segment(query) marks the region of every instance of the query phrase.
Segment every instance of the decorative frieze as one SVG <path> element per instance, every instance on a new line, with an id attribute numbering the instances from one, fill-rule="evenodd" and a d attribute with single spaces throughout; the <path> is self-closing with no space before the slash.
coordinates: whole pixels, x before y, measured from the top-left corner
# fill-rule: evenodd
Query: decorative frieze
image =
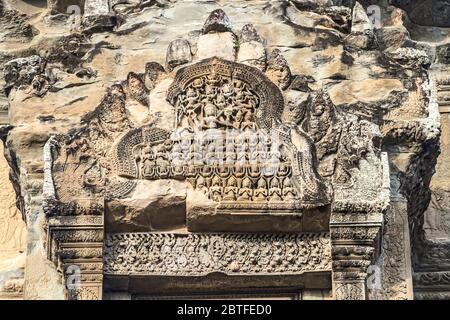
<path id="1" fill-rule="evenodd" d="M 251 275 L 274 274 L 297 274 L 316 271 L 329 271 L 331 267 L 330 242 L 328 234 L 181 234 L 159 233 L 129 233 L 127 234 L 110 234 L 106 236 L 104 256 L 104 273 L 110 275 L 149 275 L 172 276 L 202 276 L 216 272 L 228 274 Z"/>

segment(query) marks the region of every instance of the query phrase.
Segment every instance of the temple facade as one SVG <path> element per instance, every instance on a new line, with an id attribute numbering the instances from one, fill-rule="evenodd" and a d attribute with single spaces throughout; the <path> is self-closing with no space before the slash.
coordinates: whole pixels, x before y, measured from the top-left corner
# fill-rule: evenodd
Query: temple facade
<path id="1" fill-rule="evenodd" d="M 118 1 L 106 0 L 54 1 L 19 6 L 4 0 L 0 9 L 0 22 L 14 15 L 7 32 L 0 30 L 0 79 L 1 134 L 5 154 L 0 174 L 8 189 L 1 193 L 0 216 L 5 222 L 0 228 L 0 298 L 89 300 L 196 299 L 242 299 L 246 298 L 351 300 L 450 299 L 450 185 L 449 104 L 450 23 L 438 17 L 431 21 L 427 12 L 450 12 L 448 4 L 439 9 L 424 1 L 421 15 L 405 1 Z"/>

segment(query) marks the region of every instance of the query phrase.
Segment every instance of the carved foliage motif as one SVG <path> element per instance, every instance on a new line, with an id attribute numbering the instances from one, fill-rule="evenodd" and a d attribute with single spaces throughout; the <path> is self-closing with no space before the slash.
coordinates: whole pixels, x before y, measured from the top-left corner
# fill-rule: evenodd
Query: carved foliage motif
<path id="1" fill-rule="evenodd" d="M 307 271 L 330 270 L 330 258 L 329 237 L 325 234 L 304 235 L 250 234 L 186 234 L 146 233 L 108 235 L 105 242 L 105 274 L 189 275 L 204 275 L 214 272 L 249 274 L 274 273 L 301 273 Z"/>
<path id="2" fill-rule="evenodd" d="M 106 181 L 112 167 L 108 153 L 113 143 L 119 134 L 131 128 L 131 124 L 126 115 L 125 102 L 125 96 L 122 86 L 114 85 L 110 89 L 97 108 L 83 118 L 83 127 L 76 131 L 64 136 L 57 137 L 58 143 L 53 147 L 54 159 L 52 166 L 52 174 L 55 184 L 56 197 L 60 203 L 58 212 L 64 215 L 76 214 L 94 214 L 102 209 L 102 204 L 96 200 L 104 196 Z"/>
<path id="3" fill-rule="evenodd" d="M 69 300 L 99 300 L 101 296 L 102 295 L 98 292 L 98 288 L 94 287 L 80 287 L 82 288 L 71 290 L 69 291 L 68 296 Z"/>
<path id="4" fill-rule="evenodd" d="M 434 286 L 449 286 L 450 288 L 450 272 L 422 272 L 418 273 L 415 273 L 413 277 L 414 282 L 415 286 L 421 287 Z"/>

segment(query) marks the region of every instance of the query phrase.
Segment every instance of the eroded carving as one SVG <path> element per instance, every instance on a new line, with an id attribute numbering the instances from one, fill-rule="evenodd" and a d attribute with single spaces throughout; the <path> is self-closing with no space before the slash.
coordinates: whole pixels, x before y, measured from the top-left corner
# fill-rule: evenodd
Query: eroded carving
<path id="1" fill-rule="evenodd" d="M 105 244 L 105 274 L 118 275 L 163 275 L 198 276 L 216 272 L 221 272 L 227 274 L 260 274 L 301 273 L 310 271 L 329 270 L 330 266 L 330 256 L 329 237 L 325 234 L 300 235 L 252 234 L 189 234 L 145 233 L 135 233 L 133 234 L 120 234 L 108 235 Z"/>

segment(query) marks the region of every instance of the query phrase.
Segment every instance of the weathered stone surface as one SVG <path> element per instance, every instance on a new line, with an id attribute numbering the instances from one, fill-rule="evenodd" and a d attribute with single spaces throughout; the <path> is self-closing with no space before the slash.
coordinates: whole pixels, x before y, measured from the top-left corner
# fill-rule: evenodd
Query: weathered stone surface
<path id="1" fill-rule="evenodd" d="M 450 6 L 447 1 L 439 0 L 412 1 L 398 0 L 394 0 L 391 4 L 398 6 L 406 11 L 411 20 L 415 23 L 419 25 L 435 26 L 444 27 L 449 27 L 449 22 L 447 18 L 450 13 Z"/>
<path id="2" fill-rule="evenodd" d="M 112 201 L 107 204 L 105 215 L 108 232 L 125 231 L 133 232 L 159 230 L 159 231 L 174 230 L 185 227 L 186 223 L 186 187 L 185 183 L 175 180 L 165 180 L 163 181 L 143 181 L 137 184 L 132 194 L 127 198 Z"/>
<path id="3" fill-rule="evenodd" d="M 225 12 L 221 9 L 217 9 L 212 12 L 211 13 L 205 22 L 202 31 L 205 34 L 210 33 L 227 32 L 231 32 L 232 31 L 232 27 L 230 19 L 228 17 Z"/>
<path id="4" fill-rule="evenodd" d="M 237 61 L 246 64 L 253 66 L 257 68 L 262 71 L 265 71 L 266 65 L 266 50 L 264 46 L 264 41 L 258 34 L 253 25 L 245 25 L 242 30 L 240 35 L 239 42 L 239 46 L 238 50 Z"/>
<path id="5" fill-rule="evenodd" d="M 166 60 L 166 64 L 169 70 L 173 70 L 177 66 L 188 63 L 192 61 L 192 55 L 189 42 L 183 39 L 177 39 L 170 43 L 167 54 Z"/>
<path id="6" fill-rule="evenodd" d="M 7 221 L 0 228 L 0 296 L 33 299 L 95 299 L 116 297 L 138 297 L 207 295 L 220 288 L 224 296 L 250 288 L 270 294 L 296 285 L 295 299 L 375 299 L 448 298 L 450 200 L 448 128 L 450 82 L 448 72 L 450 34 L 446 27 L 446 1 L 381 1 L 373 8 L 374 1 L 120 1 L 94 0 L 79 2 L 81 16 L 68 16 L 68 1 L 50 1 L 47 7 L 5 0 L 0 1 L 0 129 L 15 197 L 5 188 L 4 208 L 0 208 L 0 219 Z M 74 260 L 82 267 L 82 286 L 74 290 L 64 286 Z M 290 239 L 297 237 L 302 244 L 305 231 L 324 237 L 301 252 Z M 183 246 L 199 240 L 208 243 L 207 254 L 213 257 L 225 249 L 230 263 L 216 258 L 203 261 L 203 246 Z M 370 265 L 380 267 L 382 288 L 370 287 Z M 238 232 L 248 232 L 249 255 L 236 258 L 232 252 L 246 249 Z M 305 256 L 311 257 L 305 275 L 301 266 L 288 275 L 291 260 L 301 264 Z M 240 132 L 217 147 L 207 139 L 211 133 L 218 142 L 231 130 Z M 329 250 L 327 265 L 322 269 L 316 248 Z M 138 250 L 157 247 L 157 239 L 164 239 L 164 248 L 147 255 Z M 202 260 L 204 268 L 200 270 L 185 264 L 189 258 Z M 259 269 L 251 263 L 256 255 L 259 263 L 270 262 Z M 159 262 L 176 260 L 176 270 Z M 103 270 L 111 271 L 114 265 L 120 268 L 103 277 Z M 223 272 L 238 277 L 231 279 L 214 272 Z M 159 269 L 176 279 L 162 278 Z M 103 257 L 113 257 L 104 265 Z M 203 236 L 214 231 L 221 235 Z M 102 251 L 107 241 L 113 244 Z M 121 247 L 120 236 L 127 248 Z"/>
<path id="7" fill-rule="evenodd" d="M 351 32 L 358 33 L 358 32 L 362 33 L 369 30 L 369 31 L 373 29 L 373 26 L 367 15 L 365 8 L 358 2 L 356 1 L 354 6 L 353 9 L 352 19 Z"/>
<path id="8" fill-rule="evenodd" d="M 207 34 L 202 35 L 198 38 L 197 47 L 197 51 L 195 56 L 197 60 L 201 60 L 212 57 L 217 57 L 233 61 L 235 59 L 236 51 L 236 39 L 234 34 L 230 32 L 225 32 L 221 33 L 217 33 Z"/>
<path id="9" fill-rule="evenodd" d="M 282 90 L 286 89 L 289 85 L 291 80 L 291 71 L 285 59 L 279 50 L 275 48 L 271 53 L 268 60 L 268 65 L 266 75 L 267 73 L 268 78 L 278 85 Z"/>

